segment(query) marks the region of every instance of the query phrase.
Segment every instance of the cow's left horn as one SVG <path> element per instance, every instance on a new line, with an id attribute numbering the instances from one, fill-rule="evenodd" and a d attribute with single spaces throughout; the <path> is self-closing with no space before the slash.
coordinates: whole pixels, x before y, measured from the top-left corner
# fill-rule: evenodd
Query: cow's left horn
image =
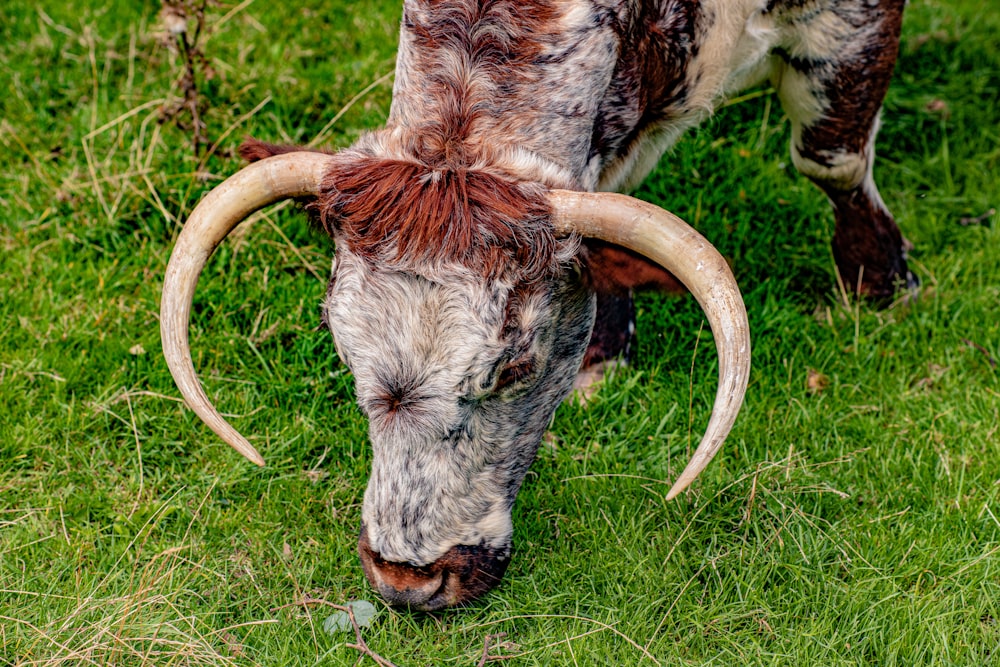
<path id="1" fill-rule="evenodd" d="M 272 157 L 249 165 L 212 190 L 196 207 L 179 235 L 169 261 L 164 279 L 161 304 L 161 337 L 164 356 L 175 381 L 188 406 L 223 440 L 252 462 L 263 466 L 263 459 L 253 446 L 222 417 L 205 394 L 193 367 L 188 335 L 191 305 L 198 278 L 212 252 L 237 225 L 258 209 L 284 199 L 317 194 L 331 156 L 317 153 L 297 152 Z"/>
<path id="2" fill-rule="evenodd" d="M 574 233 L 627 247 L 660 264 L 685 284 L 704 310 L 716 341 L 720 379 L 712 414 L 704 436 L 688 464 L 667 495 L 669 500 L 685 489 L 708 464 L 721 447 L 735 420 L 744 398 L 750 372 L 750 339 L 746 310 L 736 282 L 724 258 L 705 238 L 678 217 L 653 205 L 624 195 L 609 193 L 592 193 L 552 190 L 550 196 L 554 224 L 558 233 Z"/>

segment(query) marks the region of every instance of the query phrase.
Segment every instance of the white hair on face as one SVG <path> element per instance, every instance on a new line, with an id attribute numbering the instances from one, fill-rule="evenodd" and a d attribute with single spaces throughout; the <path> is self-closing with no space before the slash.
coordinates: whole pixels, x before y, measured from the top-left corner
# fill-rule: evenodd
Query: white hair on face
<path id="1" fill-rule="evenodd" d="M 511 550 L 511 505 L 553 411 L 569 390 L 591 330 L 593 313 L 590 297 L 562 280 L 544 284 L 544 288 L 515 295 L 511 285 L 488 283 L 468 270 L 452 266 L 416 273 L 376 270 L 344 249 L 338 251 L 337 270 L 325 305 L 326 317 L 342 356 L 353 372 L 358 403 L 369 418 L 374 460 L 361 514 L 372 549 L 388 561 L 424 565 L 434 562 L 455 545 L 483 545 L 505 554 Z M 530 392 L 516 388 L 495 390 L 498 366 L 517 354 L 531 356 L 535 377 Z M 511 333 L 510 308 L 516 308 L 516 331 Z M 552 294 L 553 289 L 580 293 L 576 296 Z"/>

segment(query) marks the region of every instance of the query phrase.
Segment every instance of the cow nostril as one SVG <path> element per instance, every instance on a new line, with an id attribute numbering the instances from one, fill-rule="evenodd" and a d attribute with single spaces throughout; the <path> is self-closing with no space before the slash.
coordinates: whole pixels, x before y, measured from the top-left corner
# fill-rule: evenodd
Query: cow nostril
<path id="1" fill-rule="evenodd" d="M 446 575 L 443 571 L 421 582 L 412 580 L 393 578 L 382 571 L 376 569 L 375 573 L 378 591 L 386 601 L 393 605 L 406 606 L 427 610 L 436 609 L 447 605 L 448 601 L 445 596 L 440 595 L 444 586 Z"/>
<path id="2" fill-rule="evenodd" d="M 409 564 L 386 561 L 378 553 L 371 550 L 365 540 L 358 544 L 362 567 L 368 580 L 386 601 L 394 605 L 408 606 L 423 609 L 435 609 L 455 603 L 445 593 L 448 573 L 446 569 L 433 564 L 425 567 L 417 567 Z"/>

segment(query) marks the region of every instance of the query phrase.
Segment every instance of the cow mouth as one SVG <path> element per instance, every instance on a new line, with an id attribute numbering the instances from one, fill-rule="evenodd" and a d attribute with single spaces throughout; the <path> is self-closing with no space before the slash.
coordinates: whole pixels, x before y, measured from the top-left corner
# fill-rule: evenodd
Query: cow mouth
<path id="1" fill-rule="evenodd" d="M 430 564 L 422 566 L 388 561 L 370 547 L 366 525 L 362 524 L 358 546 L 362 568 L 369 582 L 387 602 L 393 605 L 428 611 L 463 605 L 480 597 L 499 584 L 510 562 L 509 549 L 499 549 L 483 545 L 472 546 L 462 545 L 453 546 L 440 558 Z"/>

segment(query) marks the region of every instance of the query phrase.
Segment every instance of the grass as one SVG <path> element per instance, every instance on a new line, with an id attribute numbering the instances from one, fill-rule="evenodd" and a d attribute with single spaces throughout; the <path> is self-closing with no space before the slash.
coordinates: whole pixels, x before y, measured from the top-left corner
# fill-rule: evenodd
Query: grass
<path id="1" fill-rule="evenodd" d="M 680 143 L 638 193 L 694 221 L 732 260 L 746 299 L 755 342 L 755 366 L 745 408 L 722 454 L 689 493 L 668 504 L 663 496 L 705 423 L 715 385 L 714 352 L 693 300 L 649 295 L 640 299 L 640 361 L 613 378 L 588 408 L 562 406 L 514 509 L 517 553 L 503 586 L 470 608 L 427 615 L 384 609 L 364 635 L 372 650 L 400 665 L 476 665 L 488 634 L 506 633 L 491 649 L 513 665 L 985 665 L 1000 660 L 1000 277 L 1000 164 L 1000 18 L 978 1 L 915 0 L 908 6 L 901 57 L 885 111 L 876 173 L 885 199 L 914 245 L 913 264 L 924 285 L 915 304 L 879 312 L 840 298 L 833 275 L 831 214 L 819 191 L 794 172 L 787 156 L 788 126 L 772 93 L 730 105 Z M 253 2 L 211 9 L 205 50 L 215 76 L 201 83 L 209 139 L 223 141 L 196 159 L 189 134 L 158 118 L 158 108 L 176 99 L 182 60 L 158 37 L 157 4 L 113 0 L 75 9 L 49 0 L 5 6 L 0 24 L 0 68 L 8 74 L 0 106 L 0 665 L 350 665 L 359 659 L 350 636 L 323 633 L 327 607 L 295 605 L 306 596 L 336 603 L 373 597 L 354 552 L 369 457 L 364 424 L 328 335 L 315 330 L 330 246 L 290 209 L 267 213 L 220 249 L 201 280 L 194 319 L 195 362 L 211 394 L 270 463 L 256 470 L 223 445 L 179 403 L 158 343 L 158 290 L 169 251 L 181 223 L 204 192 L 240 166 L 232 151 L 242 136 L 343 146 L 387 115 L 398 13 L 396 0 L 306 8 Z"/>

